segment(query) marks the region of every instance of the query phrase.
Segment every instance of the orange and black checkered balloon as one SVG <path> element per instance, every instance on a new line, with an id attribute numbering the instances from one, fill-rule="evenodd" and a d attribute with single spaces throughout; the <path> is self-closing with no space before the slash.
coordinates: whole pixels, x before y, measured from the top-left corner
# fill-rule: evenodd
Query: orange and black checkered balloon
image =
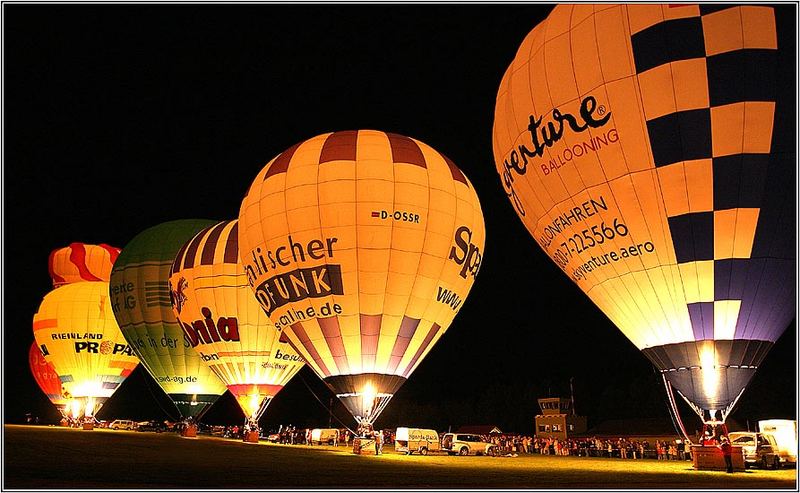
<path id="1" fill-rule="evenodd" d="M 405 136 L 369 130 L 327 133 L 297 144 L 270 161 L 257 176 L 242 203 L 239 218 L 239 251 L 249 283 L 262 307 L 312 369 L 329 385 L 358 421 L 371 423 L 450 325 L 467 296 L 479 270 L 485 235 L 482 211 L 474 189 L 465 176 L 448 158 L 421 142 Z"/>
<path id="2" fill-rule="evenodd" d="M 536 242 L 627 336 L 664 372 L 680 392 L 704 410 L 724 410 L 736 401 L 763 357 L 794 317 L 794 184 L 795 180 L 794 49 L 794 10 L 761 5 L 579 5 L 560 5 L 526 37 L 501 82 L 496 103 L 493 144 L 497 169 L 508 197 Z"/>

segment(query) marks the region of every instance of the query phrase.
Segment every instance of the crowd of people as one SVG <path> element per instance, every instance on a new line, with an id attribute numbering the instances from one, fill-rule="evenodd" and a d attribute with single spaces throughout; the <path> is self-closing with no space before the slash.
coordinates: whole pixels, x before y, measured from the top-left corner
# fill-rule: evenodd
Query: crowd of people
<path id="1" fill-rule="evenodd" d="M 481 436 L 484 441 L 494 444 L 498 451 L 497 455 L 518 454 L 530 454 L 631 459 L 650 458 L 660 460 L 691 460 L 691 442 L 679 440 L 641 440 L 622 438 L 605 438 L 593 437 L 564 439 L 535 437 L 515 434 L 493 434 Z M 297 428 L 290 425 L 280 427 L 276 442 L 285 444 L 313 445 L 311 429 Z M 374 439 L 376 447 L 376 453 L 380 453 L 384 444 L 392 445 L 395 441 L 395 430 L 360 430 L 362 437 Z M 351 447 L 356 434 L 346 429 L 340 429 L 334 439 L 329 444 Z"/>
<path id="2" fill-rule="evenodd" d="M 590 457 L 612 457 L 626 459 L 654 458 L 660 460 L 691 460 L 691 443 L 679 440 L 655 440 L 651 442 L 647 440 L 635 440 L 624 438 L 600 438 L 596 437 L 561 439 L 549 437 L 545 438 L 506 434 L 495 434 L 488 436 L 483 436 L 484 441 L 494 444 L 502 455 L 509 454 L 533 454 Z"/>

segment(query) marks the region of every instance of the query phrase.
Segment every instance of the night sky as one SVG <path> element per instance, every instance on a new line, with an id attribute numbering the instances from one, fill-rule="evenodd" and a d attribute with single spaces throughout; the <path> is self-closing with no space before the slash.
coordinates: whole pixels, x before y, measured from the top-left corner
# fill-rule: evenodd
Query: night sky
<path id="1" fill-rule="evenodd" d="M 572 378 L 578 413 L 589 416 L 589 426 L 611 418 L 655 417 L 669 420 L 662 383 L 651 364 L 550 260 L 531 239 L 506 197 L 493 163 L 491 138 L 494 104 L 500 79 L 526 34 L 553 9 L 548 5 L 54 5 L 5 5 L 4 10 L 4 212 L 3 407 L 6 422 L 20 422 L 27 411 L 54 421 L 57 414 L 31 377 L 26 357 L 32 340 L 32 318 L 43 296 L 52 289 L 46 265 L 50 251 L 76 241 L 122 247 L 140 231 L 164 221 L 187 218 L 236 219 L 245 191 L 264 164 L 291 145 L 327 131 L 374 129 L 416 137 L 451 158 L 475 184 L 485 215 L 487 239 L 483 264 L 474 287 L 453 324 L 379 418 L 377 426 L 417 425 L 438 427 L 493 423 L 509 430 L 532 433 L 537 397 L 568 395 Z M 794 321 L 764 362 L 731 418 L 739 421 L 796 417 L 796 332 Z M 277 396 L 261 422 L 269 427 L 282 423 L 326 427 L 332 394 L 307 367 Z M 99 413 L 99 418 L 163 419 L 175 411 L 152 379 L 140 366 Z M 208 423 L 240 423 L 242 414 L 227 395 L 205 416 Z M 333 414 L 351 427 L 354 423 L 334 397 Z M 696 426 L 697 418 L 682 406 L 684 422 Z"/>

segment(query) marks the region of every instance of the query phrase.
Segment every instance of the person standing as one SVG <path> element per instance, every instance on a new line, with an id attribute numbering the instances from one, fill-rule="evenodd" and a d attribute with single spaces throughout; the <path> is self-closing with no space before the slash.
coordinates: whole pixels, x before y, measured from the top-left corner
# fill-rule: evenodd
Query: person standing
<path id="1" fill-rule="evenodd" d="M 721 449 L 726 466 L 726 473 L 733 473 L 732 456 L 732 447 L 727 437 L 723 436 L 721 439 L 720 448 Z"/>
<path id="2" fill-rule="evenodd" d="M 383 434 L 382 430 L 376 430 L 374 434 L 375 442 L 375 451 L 376 455 L 381 455 L 382 451 L 383 441 Z"/>

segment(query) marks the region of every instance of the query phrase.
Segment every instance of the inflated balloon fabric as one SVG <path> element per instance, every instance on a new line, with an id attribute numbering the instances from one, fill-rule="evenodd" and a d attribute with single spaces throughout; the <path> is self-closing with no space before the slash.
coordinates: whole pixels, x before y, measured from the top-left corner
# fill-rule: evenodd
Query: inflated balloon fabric
<path id="1" fill-rule="evenodd" d="M 371 422 L 448 328 L 470 290 L 480 266 L 485 236 L 482 212 L 474 188 L 452 161 L 422 142 L 402 135 L 369 130 L 327 133 L 294 145 L 270 161 L 256 177 L 242 204 L 239 219 L 239 245 L 247 277 L 262 308 L 285 334 L 312 369 L 331 387 L 359 421 Z"/>
<path id="2" fill-rule="evenodd" d="M 53 250 L 50 255 L 48 262 L 48 268 L 55 288 L 72 282 L 89 281 L 109 281 L 112 267 L 120 252 L 120 249 L 106 244 L 94 245 L 75 242 L 64 248 Z"/>
<path id="3" fill-rule="evenodd" d="M 86 414 L 91 415 L 113 393 L 138 364 L 139 360 L 126 342 L 115 319 L 108 294 L 108 283 L 84 281 L 63 285 L 45 296 L 34 318 L 33 327 L 36 343 L 59 376 L 66 396 L 70 398 L 92 399 L 97 406 L 86 410 Z"/>
<path id="4" fill-rule="evenodd" d="M 537 243 L 684 395 L 704 410 L 725 409 L 739 396 L 770 347 L 792 320 L 795 310 L 795 215 L 794 10 L 764 5 L 561 4 L 526 37 L 501 81 L 496 103 L 493 142 L 497 170 L 512 205 Z"/>
<path id="5" fill-rule="evenodd" d="M 126 245 L 114 266 L 111 277 L 111 297 L 115 314 L 124 335 L 150 374 L 173 401 L 183 417 L 198 417 L 225 392 L 225 386 L 202 361 L 185 336 L 172 310 L 169 285 L 169 272 L 176 255 L 183 245 L 203 228 L 213 225 L 215 221 L 196 219 L 187 219 L 167 222 L 148 228 L 137 235 Z"/>
<path id="6" fill-rule="evenodd" d="M 239 259 L 238 240 L 238 220 L 220 222 L 201 231 L 181 248 L 171 269 L 170 286 L 174 311 L 190 344 L 199 352 L 203 361 L 221 379 L 236 398 L 248 418 L 257 420 L 269 402 L 303 366 L 303 359 L 285 342 L 280 342 L 281 334 L 263 311 L 254 297 Z"/>

